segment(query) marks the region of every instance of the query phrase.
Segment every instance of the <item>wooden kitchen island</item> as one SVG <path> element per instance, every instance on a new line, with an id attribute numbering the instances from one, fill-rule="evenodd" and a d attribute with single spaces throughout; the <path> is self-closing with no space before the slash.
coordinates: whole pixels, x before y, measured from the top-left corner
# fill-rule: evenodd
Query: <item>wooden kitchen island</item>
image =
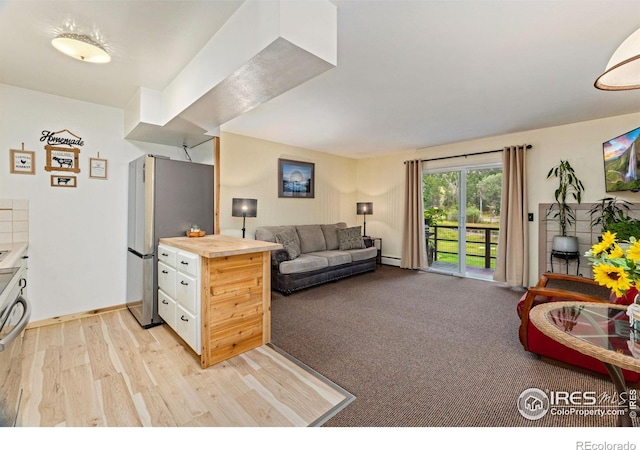
<path id="1" fill-rule="evenodd" d="M 270 252 L 283 247 L 279 244 L 220 235 L 211 235 L 197 238 L 181 237 L 160 239 L 158 250 L 158 308 L 160 316 L 200 357 L 201 367 L 205 368 L 239 354 L 268 343 L 271 337 L 271 287 Z"/>

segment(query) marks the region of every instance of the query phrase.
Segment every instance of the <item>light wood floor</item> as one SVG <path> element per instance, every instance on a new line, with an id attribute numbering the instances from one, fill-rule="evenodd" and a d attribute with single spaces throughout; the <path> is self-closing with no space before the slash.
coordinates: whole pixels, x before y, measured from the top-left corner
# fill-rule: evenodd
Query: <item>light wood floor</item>
<path id="1" fill-rule="evenodd" d="M 124 309 L 67 322 L 27 330 L 24 341 L 23 392 L 20 422 L 21 426 L 96 426 L 123 427 L 158 426 L 175 427 L 215 426 L 276 426 L 280 427 L 320 425 L 354 399 L 351 395 L 269 346 L 263 346 L 203 370 L 192 352 L 186 349 L 171 330 L 164 325 L 145 330 L 140 327 L 128 310 Z"/>

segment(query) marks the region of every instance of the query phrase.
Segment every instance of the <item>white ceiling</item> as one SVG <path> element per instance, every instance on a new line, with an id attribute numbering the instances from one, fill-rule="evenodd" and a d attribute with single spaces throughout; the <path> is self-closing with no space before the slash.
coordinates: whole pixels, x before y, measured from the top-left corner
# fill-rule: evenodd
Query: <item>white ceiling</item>
<path id="1" fill-rule="evenodd" d="M 602 92 L 592 86 L 618 45 L 640 26 L 640 1 L 634 0 L 533 0 L 411 1 L 333 0 L 338 12 L 338 66 L 223 125 L 222 130 L 356 158 L 631 113 L 640 111 L 640 91 Z M 243 2 L 227 0 L 223 1 L 60 1 L 0 0 L 0 83 L 7 84 L 123 109 L 140 86 L 162 91 Z M 63 56 L 50 45 L 50 39 L 67 28 L 71 22 L 80 33 L 98 33 L 113 59 L 108 65 L 90 65 Z"/>

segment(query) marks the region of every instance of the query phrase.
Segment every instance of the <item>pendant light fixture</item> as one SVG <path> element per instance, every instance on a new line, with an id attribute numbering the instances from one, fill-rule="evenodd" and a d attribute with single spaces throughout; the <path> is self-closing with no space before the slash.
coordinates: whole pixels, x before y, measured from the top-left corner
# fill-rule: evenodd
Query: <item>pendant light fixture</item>
<path id="1" fill-rule="evenodd" d="M 71 57 L 82 61 L 94 63 L 108 63 L 111 59 L 110 55 L 105 50 L 102 45 L 85 35 L 70 33 L 62 33 L 52 40 L 52 45 L 61 52 Z"/>
<path id="2" fill-rule="evenodd" d="M 633 33 L 619 46 L 610 59 L 605 71 L 595 82 L 595 87 L 599 89 L 612 91 L 625 90 L 640 89 L 640 28 Z"/>

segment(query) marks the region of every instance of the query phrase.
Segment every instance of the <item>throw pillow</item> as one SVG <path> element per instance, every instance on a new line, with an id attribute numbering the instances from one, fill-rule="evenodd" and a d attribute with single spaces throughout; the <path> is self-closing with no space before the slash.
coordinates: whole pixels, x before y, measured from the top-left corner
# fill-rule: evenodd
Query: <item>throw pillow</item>
<path id="1" fill-rule="evenodd" d="M 339 229 L 337 230 L 339 245 L 339 250 L 360 249 L 365 248 L 364 241 L 361 233 L 361 229 L 360 225 L 355 227 L 351 227 Z"/>
<path id="2" fill-rule="evenodd" d="M 285 249 L 287 250 L 290 260 L 294 260 L 301 254 L 301 250 L 299 238 L 295 230 L 290 229 L 275 234 L 275 238 L 276 242 L 282 244 Z"/>

